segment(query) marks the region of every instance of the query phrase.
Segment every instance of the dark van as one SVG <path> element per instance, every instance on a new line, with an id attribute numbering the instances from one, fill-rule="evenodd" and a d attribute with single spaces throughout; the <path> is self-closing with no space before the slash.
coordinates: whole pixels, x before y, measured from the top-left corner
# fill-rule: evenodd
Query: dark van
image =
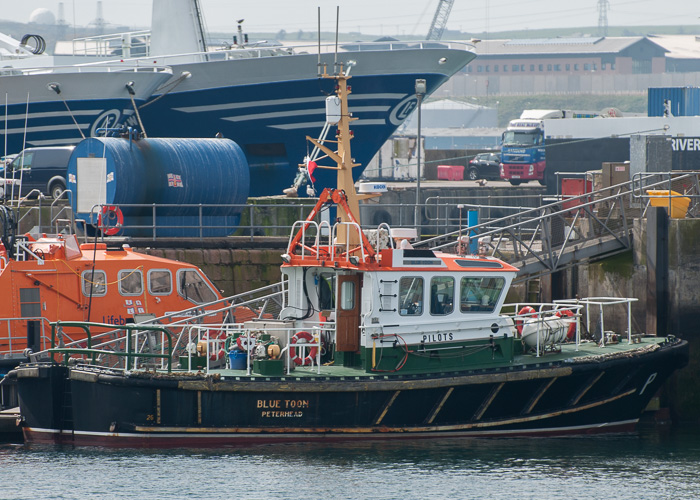
<path id="1" fill-rule="evenodd" d="M 24 196 L 36 188 L 43 193 L 54 198 L 60 195 L 66 188 L 66 179 L 68 162 L 75 146 L 66 146 L 64 147 L 41 147 L 24 149 L 10 164 L 8 168 L 7 177 L 11 177 L 18 181 L 21 177 L 21 191 L 20 196 Z M 8 189 L 8 196 L 11 189 Z"/>

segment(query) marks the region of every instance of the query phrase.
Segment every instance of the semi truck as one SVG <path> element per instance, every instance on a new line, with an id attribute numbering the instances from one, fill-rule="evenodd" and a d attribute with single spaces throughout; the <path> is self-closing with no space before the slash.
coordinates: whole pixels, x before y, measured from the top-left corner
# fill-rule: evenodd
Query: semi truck
<path id="1" fill-rule="evenodd" d="M 510 121 L 502 137 L 500 175 L 501 179 L 509 181 L 513 186 L 532 180 L 536 180 L 542 185 L 546 185 L 545 175 L 546 161 L 545 125 L 548 120 L 558 119 L 606 117 L 618 117 L 622 114 L 615 108 L 608 108 L 600 112 L 596 112 L 565 110 L 546 110 L 540 109 L 524 110 L 519 119 L 515 119 Z"/>

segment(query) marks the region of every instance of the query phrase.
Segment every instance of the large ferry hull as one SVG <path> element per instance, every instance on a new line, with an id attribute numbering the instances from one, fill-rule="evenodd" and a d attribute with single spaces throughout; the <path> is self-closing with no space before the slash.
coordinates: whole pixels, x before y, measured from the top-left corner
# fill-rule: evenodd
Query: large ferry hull
<path id="1" fill-rule="evenodd" d="M 579 362 L 561 361 L 526 365 L 431 376 L 317 377 L 238 377 L 210 378 L 149 376 L 132 376 L 96 369 L 42 365 L 20 367 L 16 372 L 26 442 L 141 447 L 223 446 L 320 440 L 414 439 L 440 437 L 557 436 L 633 431 L 640 416 L 652 397 L 674 370 L 688 362 L 688 346 L 686 341 L 672 340 L 653 348 L 607 358 L 583 360 Z"/>

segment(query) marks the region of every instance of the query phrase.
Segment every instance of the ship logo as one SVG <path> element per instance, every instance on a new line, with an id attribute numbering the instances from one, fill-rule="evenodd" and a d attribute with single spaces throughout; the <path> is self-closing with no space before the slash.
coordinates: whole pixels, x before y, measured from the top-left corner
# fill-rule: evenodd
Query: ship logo
<path id="1" fill-rule="evenodd" d="M 103 128 L 112 128 L 118 123 L 121 116 L 121 112 L 117 109 L 113 109 L 102 112 L 98 117 L 93 124 L 90 131 L 90 136 L 94 137 L 97 136 L 97 130 Z"/>
<path id="2" fill-rule="evenodd" d="M 414 95 L 410 95 L 402 100 L 400 103 L 396 105 L 392 111 L 390 116 L 390 120 L 393 125 L 398 126 L 412 113 L 417 106 L 417 97 Z"/>

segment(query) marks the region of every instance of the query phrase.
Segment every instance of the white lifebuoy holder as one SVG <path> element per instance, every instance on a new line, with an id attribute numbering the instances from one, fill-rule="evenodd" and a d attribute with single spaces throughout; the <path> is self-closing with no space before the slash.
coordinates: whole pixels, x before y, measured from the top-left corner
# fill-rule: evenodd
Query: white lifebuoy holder
<path id="1" fill-rule="evenodd" d="M 302 366 L 312 365 L 314 363 L 318 350 L 318 346 L 311 346 L 307 355 L 303 358 L 297 354 L 297 351 L 293 344 L 306 344 L 314 341 L 314 336 L 310 333 L 306 331 L 297 332 L 291 339 L 289 351 L 290 357 L 295 364 Z"/>
<path id="2" fill-rule="evenodd" d="M 257 342 L 255 336 L 239 336 L 236 341 L 238 348 L 243 351 L 246 352 L 255 348 Z"/>
<path id="3" fill-rule="evenodd" d="M 108 205 L 104 205 L 100 211 L 97 223 L 99 228 L 105 235 L 110 236 L 118 234 L 122 228 L 124 220 L 122 212 L 119 207 Z"/>

